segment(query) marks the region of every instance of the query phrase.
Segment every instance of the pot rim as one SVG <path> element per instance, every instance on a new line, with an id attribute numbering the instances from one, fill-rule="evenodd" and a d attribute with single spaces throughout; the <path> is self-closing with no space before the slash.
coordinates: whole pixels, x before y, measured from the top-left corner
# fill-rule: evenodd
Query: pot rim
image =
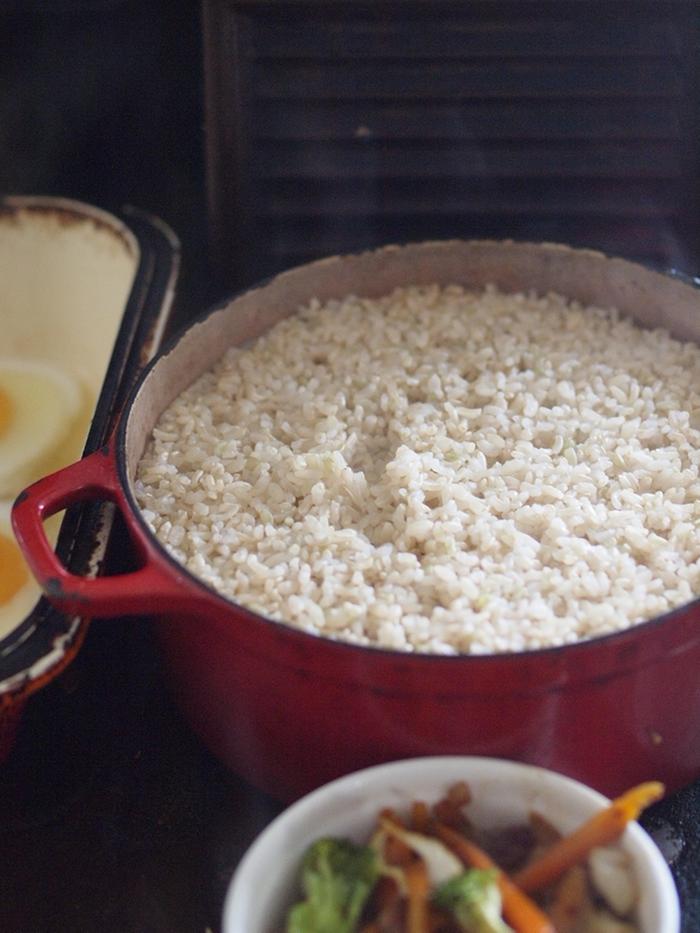
<path id="1" fill-rule="evenodd" d="M 662 614 L 631 625 L 623 629 L 569 643 L 522 650 L 479 654 L 443 654 L 420 651 L 404 651 L 376 645 L 362 645 L 302 630 L 290 624 L 261 614 L 221 594 L 174 558 L 147 525 L 133 492 L 132 480 L 128 477 L 126 434 L 132 410 L 143 385 L 162 360 L 175 350 L 187 333 L 242 297 L 260 290 L 292 270 L 305 269 L 385 251 L 393 252 L 412 246 L 447 246 L 454 244 L 533 247 L 584 254 L 606 260 L 623 262 L 680 282 L 700 292 L 700 278 L 675 268 L 661 269 L 653 265 L 610 255 L 596 249 L 573 247 L 557 243 L 510 239 L 498 240 L 449 238 L 442 240 L 418 241 L 387 245 L 352 253 L 324 257 L 283 270 L 236 291 L 231 295 L 217 301 L 191 319 L 165 342 L 158 352 L 143 368 L 126 399 L 117 424 L 114 450 L 117 475 L 130 511 L 141 531 L 168 570 L 184 578 L 187 585 L 203 592 L 222 609 L 235 609 L 249 623 L 261 624 L 276 633 L 292 637 L 310 645 L 324 644 L 334 651 L 349 653 L 367 653 L 372 656 L 389 660 L 424 659 L 449 665 L 467 662 L 484 664 L 510 662 L 516 660 L 555 659 L 564 653 L 569 655 L 597 651 L 600 646 L 623 647 L 629 642 L 637 642 L 640 634 L 649 634 L 696 611 L 700 616 L 700 596 Z M 199 372 L 192 381 L 203 374 Z"/>

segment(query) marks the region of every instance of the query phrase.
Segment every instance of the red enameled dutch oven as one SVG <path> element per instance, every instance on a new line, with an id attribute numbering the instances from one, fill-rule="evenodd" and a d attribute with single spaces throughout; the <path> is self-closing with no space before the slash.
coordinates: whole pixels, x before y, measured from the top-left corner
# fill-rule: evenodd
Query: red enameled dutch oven
<path id="1" fill-rule="evenodd" d="M 314 296 L 323 301 L 353 293 L 378 297 L 400 284 L 442 282 L 478 287 L 493 282 L 504 290 L 556 291 L 588 305 L 615 306 L 647 327 L 662 324 L 680 338 L 700 340 L 700 292 L 687 281 L 593 252 L 554 245 L 455 241 L 392 247 L 355 256 L 329 259 L 296 268 L 216 309 L 193 324 L 151 364 L 134 390 L 108 446 L 32 486 L 18 498 L 13 515 L 16 534 L 49 599 L 62 609 L 93 617 L 153 613 L 176 698 L 195 730 L 225 763 L 260 789 L 288 801 L 345 772 L 390 759 L 421 755 L 462 753 L 508 757 L 546 766 L 574 777 L 611 796 L 637 781 L 656 777 L 676 789 L 700 775 L 700 605 L 698 601 L 626 631 L 564 647 L 513 654 L 451 657 L 410 654 L 353 646 L 302 633 L 252 613 L 217 595 L 171 559 L 142 520 L 132 487 L 135 470 L 157 418 L 174 397 L 215 362 L 225 348 L 254 338 Z M 42 519 L 70 504 L 94 498 L 112 500 L 122 512 L 142 564 L 128 575 L 87 579 L 72 575 L 57 561 L 42 532 Z"/>

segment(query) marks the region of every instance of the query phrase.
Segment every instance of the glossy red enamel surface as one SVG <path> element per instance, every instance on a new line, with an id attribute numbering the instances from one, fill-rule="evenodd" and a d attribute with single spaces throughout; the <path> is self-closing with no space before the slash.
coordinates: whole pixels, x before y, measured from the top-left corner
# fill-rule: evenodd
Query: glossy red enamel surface
<path id="1" fill-rule="evenodd" d="M 697 673 L 700 656 L 700 634 L 694 612 L 635 632 L 633 636 L 519 657 L 448 659 L 404 656 L 340 646 L 254 621 L 234 609 L 210 615 L 208 619 L 177 617 L 161 619 L 158 629 L 177 697 L 195 730 L 220 757 L 252 783 L 281 799 L 291 800 L 323 782 L 365 765 L 413 755 L 465 753 L 502 756 L 540 764 L 575 777 L 610 795 L 649 777 L 663 778 L 670 787 L 684 785 L 700 773 L 700 687 Z"/>

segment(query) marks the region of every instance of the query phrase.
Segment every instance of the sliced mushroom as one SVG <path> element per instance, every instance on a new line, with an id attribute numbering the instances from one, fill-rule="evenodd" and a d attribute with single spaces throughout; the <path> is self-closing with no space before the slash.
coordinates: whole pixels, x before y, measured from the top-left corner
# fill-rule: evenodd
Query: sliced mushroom
<path id="1" fill-rule="evenodd" d="M 637 890 L 630 860 L 624 850 L 614 847 L 597 847 L 592 850 L 589 856 L 588 863 L 592 883 L 595 890 L 616 915 L 626 917 L 633 909 L 637 899 Z"/>

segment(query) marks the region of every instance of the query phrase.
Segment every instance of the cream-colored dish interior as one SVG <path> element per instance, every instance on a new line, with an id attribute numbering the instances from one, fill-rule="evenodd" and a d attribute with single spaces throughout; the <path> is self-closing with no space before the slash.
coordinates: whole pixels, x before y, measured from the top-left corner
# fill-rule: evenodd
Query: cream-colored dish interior
<path id="1" fill-rule="evenodd" d="M 76 388 L 80 403 L 65 412 L 65 423 L 56 434 L 60 437 L 38 456 L 27 456 L 27 470 L 19 470 L 0 494 L 0 516 L 8 517 L 11 503 L 24 485 L 79 458 L 82 451 L 138 263 L 138 245 L 128 230 L 108 214 L 68 202 L 39 201 L 0 212 L 0 363 L 21 361 L 42 366 Z M 39 588 L 28 576 L 22 590 L 0 607 L 0 639 L 21 623 L 38 598 Z M 17 433 L 26 439 L 32 430 L 43 431 L 39 401 L 34 401 L 32 426 Z M 10 534 L 7 520 L 0 527 L 0 536 Z M 49 534 L 57 534 L 57 522 L 49 526 Z"/>

